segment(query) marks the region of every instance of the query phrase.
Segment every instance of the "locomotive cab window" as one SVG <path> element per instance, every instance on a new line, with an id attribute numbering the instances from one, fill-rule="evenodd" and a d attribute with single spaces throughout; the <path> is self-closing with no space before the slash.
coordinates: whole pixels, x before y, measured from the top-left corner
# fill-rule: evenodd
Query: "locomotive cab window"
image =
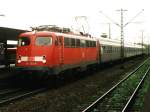
<path id="1" fill-rule="evenodd" d="M 19 38 L 18 42 L 18 46 L 26 46 L 30 44 L 30 39 L 27 37 L 23 37 Z"/>
<path id="2" fill-rule="evenodd" d="M 37 37 L 35 41 L 35 44 L 38 46 L 47 46 L 52 45 L 52 38 L 50 37 Z"/>

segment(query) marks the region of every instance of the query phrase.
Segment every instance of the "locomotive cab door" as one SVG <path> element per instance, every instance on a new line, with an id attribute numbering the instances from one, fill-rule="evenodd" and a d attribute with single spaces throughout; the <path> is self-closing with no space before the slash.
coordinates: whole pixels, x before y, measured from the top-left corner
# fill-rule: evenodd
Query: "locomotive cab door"
<path id="1" fill-rule="evenodd" d="M 58 53 L 57 51 L 58 55 L 57 53 L 58 56 L 58 60 L 57 58 L 58 61 L 58 64 L 61 65 L 64 63 L 63 50 L 63 37 L 61 36 L 57 36 L 56 38 L 57 42 L 55 42 L 55 45 L 57 45 L 57 49 Z"/>

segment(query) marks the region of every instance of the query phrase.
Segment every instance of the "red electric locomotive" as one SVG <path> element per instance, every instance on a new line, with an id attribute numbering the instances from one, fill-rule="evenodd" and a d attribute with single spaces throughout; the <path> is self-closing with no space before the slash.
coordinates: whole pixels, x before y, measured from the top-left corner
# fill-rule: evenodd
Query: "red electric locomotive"
<path id="1" fill-rule="evenodd" d="M 23 33 L 19 36 L 18 40 L 18 44 L 16 58 L 16 67 L 17 71 L 39 71 L 46 72 L 49 74 L 58 74 L 63 71 L 70 69 L 77 68 L 84 68 L 88 66 L 88 65 L 95 64 L 99 62 L 99 55 L 98 53 L 99 49 L 97 40 L 88 36 L 83 35 L 75 34 L 69 31 L 69 29 L 59 28 L 55 26 L 51 26 L 53 27 L 48 27 L 47 31 L 42 31 L 36 28 L 35 31 Z M 45 30 L 45 29 L 46 28 L 42 29 Z"/>

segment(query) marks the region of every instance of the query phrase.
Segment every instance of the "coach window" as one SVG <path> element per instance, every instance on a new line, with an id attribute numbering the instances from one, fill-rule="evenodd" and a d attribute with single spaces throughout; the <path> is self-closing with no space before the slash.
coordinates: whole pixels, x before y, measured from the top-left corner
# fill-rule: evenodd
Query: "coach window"
<path id="1" fill-rule="evenodd" d="M 109 53 L 109 46 L 106 46 L 106 53 Z"/>
<path id="2" fill-rule="evenodd" d="M 30 39 L 27 37 L 23 37 L 19 38 L 18 42 L 18 46 L 26 46 L 30 44 Z"/>
<path id="3" fill-rule="evenodd" d="M 109 46 L 106 46 L 106 53 L 109 53 Z"/>
<path id="4" fill-rule="evenodd" d="M 35 41 L 35 44 L 39 46 L 47 46 L 52 45 L 52 38 L 50 37 L 37 37 Z"/>
<path id="5" fill-rule="evenodd" d="M 106 46 L 102 46 L 104 53 L 106 53 Z"/>
<path id="6" fill-rule="evenodd" d="M 112 52 L 115 52 L 115 47 L 112 47 Z"/>

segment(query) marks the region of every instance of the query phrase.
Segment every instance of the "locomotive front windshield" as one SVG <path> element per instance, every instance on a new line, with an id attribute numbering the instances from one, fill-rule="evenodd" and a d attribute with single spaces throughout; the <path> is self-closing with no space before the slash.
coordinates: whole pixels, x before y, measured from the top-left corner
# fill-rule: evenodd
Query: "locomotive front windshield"
<path id="1" fill-rule="evenodd" d="M 26 46 L 30 44 L 30 39 L 27 37 L 23 37 L 19 38 L 18 42 L 18 46 Z"/>
<path id="2" fill-rule="evenodd" d="M 52 38 L 50 37 L 37 37 L 35 43 L 37 46 L 47 46 L 52 45 Z"/>

